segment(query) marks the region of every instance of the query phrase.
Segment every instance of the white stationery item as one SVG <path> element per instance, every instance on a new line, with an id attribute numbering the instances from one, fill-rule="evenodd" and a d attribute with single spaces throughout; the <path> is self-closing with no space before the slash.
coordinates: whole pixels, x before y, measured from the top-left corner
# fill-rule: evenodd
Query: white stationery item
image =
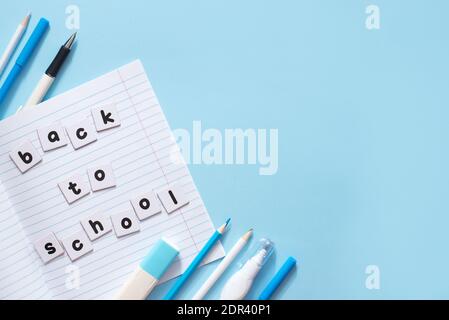
<path id="1" fill-rule="evenodd" d="M 220 300 L 243 300 L 251 288 L 255 278 L 265 263 L 274 251 L 274 244 L 268 239 L 261 239 L 258 244 L 255 252 L 227 282 L 222 290 Z"/>
<path id="2" fill-rule="evenodd" d="M 227 254 L 210 276 L 193 297 L 192 300 L 200 300 L 204 298 L 204 297 L 229 266 L 234 260 L 243 248 L 248 242 L 252 235 L 253 232 L 251 228 L 241 237 Z"/>
<path id="3" fill-rule="evenodd" d="M 21 39 L 28 25 L 31 15 L 32 14 L 28 14 L 22 21 L 18 26 L 12 37 L 9 42 L 4 52 L 0 58 L 0 76 L 1 76 L 6 67 L 7 64 L 13 54 Z"/>
<path id="4" fill-rule="evenodd" d="M 207 211 L 185 164 L 157 99 L 140 61 L 135 61 L 116 70 L 42 103 L 38 107 L 25 110 L 0 122 L 0 299 L 104 299 L 113 298 L 154 243 L 162 237 L 169 239 L 181 251 L 161 281 L 165 281 L 183 273 L 186 268 L 215 230 Z M 159 213 L 146 216 L 144 221 L 138 218 L 131 201 L 141 195 L 153 195 L 150 200 L 174 201 L 165 194 L 171 189 L 176 196 L 179 188 L 183 189 L 177 202 L 180 207 L 173 207 L 166 203 L 157 203 Z M 61 126 L 67 131 L 67 144 L 43 150 L 38 130 L 49 127 L 53 125 L 62 138 Z M 93 115 L 99 106 L 104 106 L 104 117 L 114 113 L 119 116 L 120 126 L 96 128 Z M 103 168 L 104 173 L 112 172 L 114 180 L 104 185 L 94 185 L 93 191 L 88 173 L 91 168 Z M 10 152 L 26 144 L 18 161 L 26 160 L 29 164 L 19 169 L 10 156 Z M 218 244 L 208 257 L 207 262 L 223 257 L 224 253 L 222 246 Z M 64 194 L 71 183 L 78 182 L 72 190 L 82 189 L 79 194 Z M 51 252 L 53 257 L 41 258 L 43 254 Z M 87 143 L 76 140 L 85 136 Z M 100 171 L 96 178 L 103 178 Z M 109 224 L 102 219 L 111 219 Z M 51 139 L 57 137 L 53 132 Z"/>

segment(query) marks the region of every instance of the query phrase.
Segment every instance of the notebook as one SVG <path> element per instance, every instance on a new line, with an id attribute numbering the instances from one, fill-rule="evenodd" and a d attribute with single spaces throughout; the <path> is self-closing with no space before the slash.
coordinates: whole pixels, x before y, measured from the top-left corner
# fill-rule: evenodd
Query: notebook
<path id="1" fill-rule="evenodd" d="M 162 237 L 168 239 L 180 249 L 180 254 L 162 280 L 166 281 L 181 274 L 214 231 L 214 227 L 178 147 L 154 92 L 140 61 L 135 61 L 109 73 L 0 122 L 0 299 L 111 299 L 154 243 Z M 92 242 L 93 251 L 73 262 L 66 253 L 52 261 L 44 263 L 35 249 L 33 244 L 43 235 L 52 232 L 59 240 L 83 230 L 80 220 L 99 211 L 111 215 L 132 209 L 131 199 L 136 195 L 147 190 L 158 190 L 174 184 L 182 187 L 189 201 L 187 205 L 171 213 L 165 210 L 140 222 L 140 231 L 123 237 L 117 237 L 114 230 Z M 119 127 L 98 132 L 96 141 L 77 150 L 69 142 L 66 146 L 47 152 L 43 151 L 37 132 L 39 128 L 58 122 L 65 127 L 83 119 L 94 125 L 92 107 L 112 104 L 116 107 L 121 122 Z M 91 164 L 108 162 L 113 167 L 116 187 L 93 192 L 69 205 L 58 186 L 60 181 L 74 174 L 84 174 Z M 43 160 L 23 174 L 12 160 L 9 153 L 24 141 L 30 141 Z M 208 256 L 205 263 L 224 257 L 224 251 L 220 243 Z"/>

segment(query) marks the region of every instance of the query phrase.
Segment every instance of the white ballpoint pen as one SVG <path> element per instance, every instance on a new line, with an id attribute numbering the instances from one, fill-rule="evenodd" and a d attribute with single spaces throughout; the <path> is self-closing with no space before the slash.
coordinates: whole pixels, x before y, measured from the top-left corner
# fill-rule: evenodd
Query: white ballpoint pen
<path id="1" fill-rule="evenodd" d="M 252 229 L 248 230 L 236 243 L 210 276 L 194 296 L 191 300 L 200 300 L 204 298 L 204 297 L 228 267 L 236 257 L 238 254 L 248 242 L 251 237 L 253 233 Z"/>

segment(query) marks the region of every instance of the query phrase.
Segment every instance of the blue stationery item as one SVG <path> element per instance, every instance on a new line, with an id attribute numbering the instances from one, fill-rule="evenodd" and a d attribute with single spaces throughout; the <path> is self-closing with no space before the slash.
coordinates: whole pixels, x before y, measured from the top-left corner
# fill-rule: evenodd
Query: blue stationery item
<path id="1" fill-rule="evenodd" d="M 116 296 L 116 299 L 123 300 L 142 300 L 147 298 L 150 293 L 158 283 L 162 276 L 172 263 L 179 253 L 178 249 L 165 240 L 161 239 L 154 246 L 127 281 Z"/>
<path id="2" fill-rule="evenodd" d="M 166 241 L 161 239 L 154 246 L 140 264 L 140 267 L 147 273 L 151 275 L 156 279 L 160 280 L 165 272 L 179 253 L 179 251 Z"/>
<path id="3" fill-rule="evenodd" d="M 268 284 L 262 292 L 259 297 L 259 300 L 268 300 L 281 284 L 285 278 L 286 278 L 289 273 L 296 265 L 296 261 L 293 257 L 289 257 Z"/>
<path id="4" fill-rule="evenodd" d="M 47 19 L 41 18 L 38 23 L 21 52 L 14 65 L 12 69 L 8 75 L 4 83 L 0 89 L 0 106 L 2 102 L 3 102 L 14 83 L 37 47 L 46 31 L 49 27 L 49 23 Z"/>
<path id="5" fill-rule="evenodd" d="M 226 228 L 230 221 L 230 218 L 224 224 L 215 231 L 211 237 L 190 264 L 186 270 L 177 280 L 173 286 L 169 291 L 164 298 L 164 300 L 170 300 L 174 299 L 176 295 L 184 284 L 193 273 L 200 264 L 201 262 L 222 236 Z"/>

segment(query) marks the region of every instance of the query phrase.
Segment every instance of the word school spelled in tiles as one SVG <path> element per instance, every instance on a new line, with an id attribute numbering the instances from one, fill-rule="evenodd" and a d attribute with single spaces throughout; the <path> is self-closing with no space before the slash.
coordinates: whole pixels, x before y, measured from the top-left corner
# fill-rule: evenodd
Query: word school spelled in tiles
<path id="1" fill-rule="evenodd" d="M 83 230 L 77 232 L 60 240 L 51 232 L 34 242 L 35 249 L 44 263 L 48 263 L 66 252 L 70 259 L 74 261 L 94 250 L 91 242 L 98 239 L 114 229 L 116 236 L 121 237 L 140 231 L 140 221 L 162 212 L 159 200 L 167 213 L 171 213 L 189 203 L 185 193 L 180 186 L 175 184 L 156 193 L 151 190 L 130 200 L 133 210 L 126 211 L 114 214 L 108 217 L 101 213 L 96 213 L 80 221 Z M 120 127 L 120 119 L 114 104 L 104 105 L 92 109 L 92 116 L 95 129 L 88 118 L 65 128 L 58 123 L 43 127 L 37 130 L 42 149 L 46 152 L 59 148 L 64 147 L 68 144 L 66 133 L 75 151 L 97 140 L 97 132 L 114 128 Z M 116 183 L 111 164 L 98 164 L 87 169 L 88 183 L 82 173 L 66 178 L 57 184 L 67 202 L 71 204 L 93 192 L 115 187 Z M 43 158 L 30 141 L 25 141 L 9 153 L 10 157 L 17 167 L 23 174 L 41 162 Z"/>

